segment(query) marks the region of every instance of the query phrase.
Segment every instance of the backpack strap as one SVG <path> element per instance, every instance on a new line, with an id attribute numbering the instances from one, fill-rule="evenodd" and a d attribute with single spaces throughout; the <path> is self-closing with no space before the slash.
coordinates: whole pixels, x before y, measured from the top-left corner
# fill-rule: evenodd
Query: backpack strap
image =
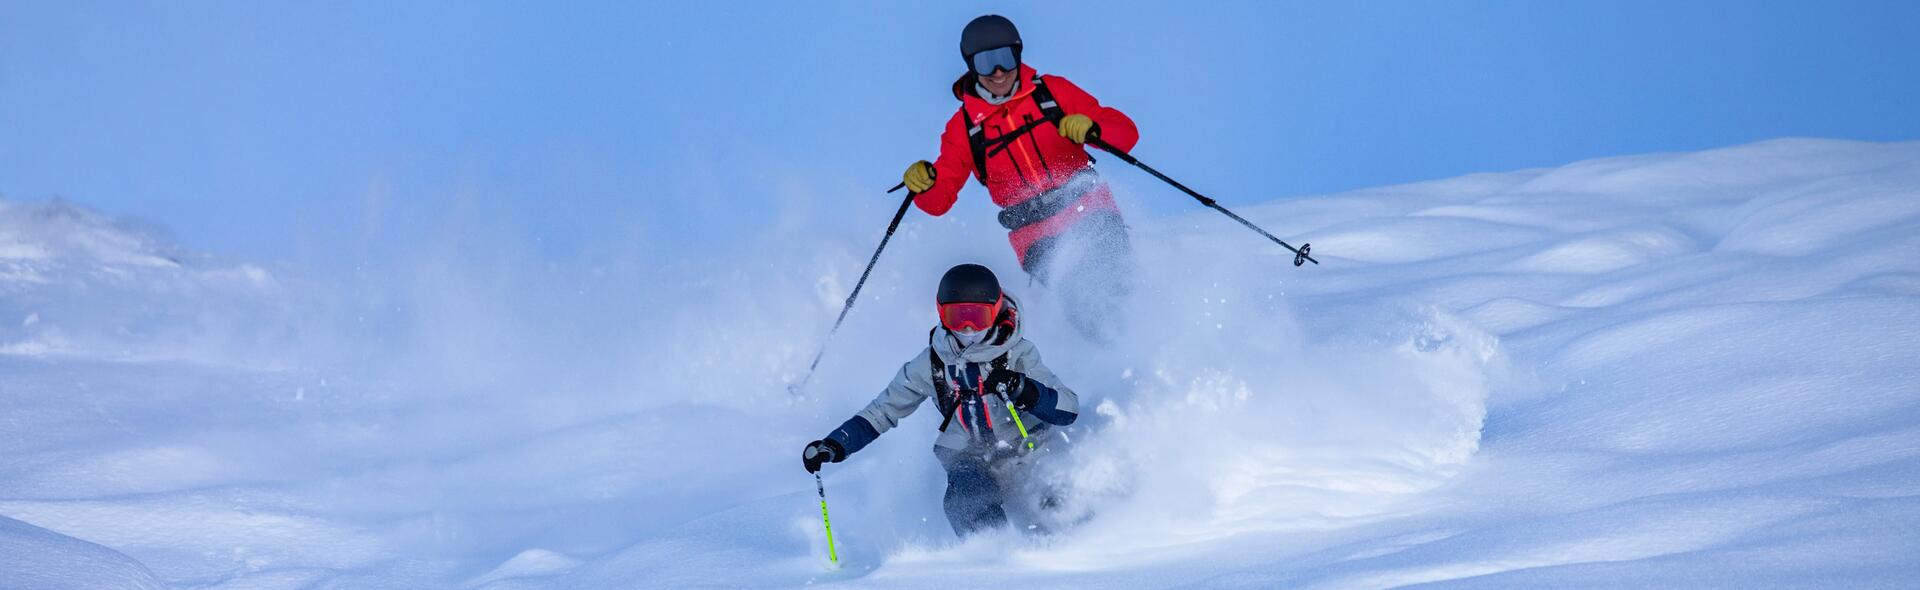
<path id="1" fill-rule="evenodd" d="M 972 120 L 964 102 L 958 111 L 963 123 L 970 125 L 968 129 L 968 138 L 976 174 L 981 183 L 986 184 L 988 177 L 986 164 L 987 150 L 987 141 L 984 136 L 984 126 L 983 122 Z"/>
<path id="2" fill-rule="evenodd" d="M 989 144 L 998 144 L 992 153 L 997 153 L 1014 140 L 1038 126 L 1036 122 L 1020 127 L 990 141 L 985 136 L 984 124 L 971 118 L 963 101 L 958 113 L 964 123 L 970 125 L 968 129 L 968 138 L 978 179 L 985 185 L 988 179 L 986 160 L 989 155 Z M 1031 82 L 1033 89 L 1029 96 L 1036 104 L 1043 116 L 1043 121 L 1057 126 L 1066 114 L 1045 84 L 1040 74 L 1036 73 Z"/>
<path id="3" fill-rule="evenodd" d="M 946 366 L 932 346 L 934 338 L 937 334 L 939 328 L 933 328 L 929 334 L 929 356 L 931 368 L 931 380 L 934 386 L 936 404 L 943 416 L 942 420 L 938 428 L 939 432 L 944 432 L 950 423 L 957 408 L 957 400 L 947 379 L 945 370 Z"/>
<path id="4" fill-rule="evenodd" d="M 932 346 L 932 341 L 938 332 L 938 327 L 929 331 L 929 356 L 932 372 L 931 378 L 935 391 L 936 402 L 943 416 L 937 431 L 943 432 L 947 429 L 957 411 L 959 404 L 953 388 L 946 378 L 946 366 Z M 1009 362 L 1010 351 L 995 358 L 989 363 L 992 368 L 1004 370 Z"/>
<path id="5" fill-rule="evenodd" d="M 1053 96 L 1040 75 L 1036 73 L 1032 80 L 1034 87 L 1031 96 L 1041 111 L 1045 119 L 1057 125 L 1066 115 Z"/>
<path id="6" fill-rule="evenodd" d="M 1034 91 L 1031 95 L 1042 112 L 1043 118 L 1057 127 L 1066 114 L 1044 82 L 1040 74 L 1036 73 L 1033 79 Z M 1092 154 L 1092 150 L 1088 150 L 1088 160 L 1090 164 L 1096 161 Z"/>

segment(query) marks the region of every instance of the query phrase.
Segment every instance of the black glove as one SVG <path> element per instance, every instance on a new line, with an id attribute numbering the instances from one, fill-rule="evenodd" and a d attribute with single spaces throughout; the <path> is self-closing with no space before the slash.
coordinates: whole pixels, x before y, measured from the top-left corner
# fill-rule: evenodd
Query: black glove
<path id="1" fill-rule="evenodd" d="M 1027 378 L 1024 374 L 1003 368 L 995 368 L 988 373 L 984 383 L 987 392 L 994 393 L 1011 402 L 1019 409 L 1029 409 L 1038 402 L 1038 388 L 1027 386 Z"/>
<path id="2" fill-rule="evenodd" d="M 836 463 L 844 460 L 846 454 L 843 447 L 836 441 L 829 439 L 822 439 L 808 444 L 803 451 L 803 464 L 809 473 L 819 472 L 822 464 L 830 462 Z"/>

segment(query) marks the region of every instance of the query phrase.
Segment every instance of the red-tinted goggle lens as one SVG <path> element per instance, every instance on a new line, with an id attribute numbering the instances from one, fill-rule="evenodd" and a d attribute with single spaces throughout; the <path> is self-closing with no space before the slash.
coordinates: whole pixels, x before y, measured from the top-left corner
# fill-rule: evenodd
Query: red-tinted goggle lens
<path id="1" fill-rule="evenodd" d="M 939 306 L 939 313 L 942 325 L 951 331 L 971 332 L 984 331 L 991 327 L 1000 307 L 997 302 L 992 304 L 964 302 L 943 304 Z"/>

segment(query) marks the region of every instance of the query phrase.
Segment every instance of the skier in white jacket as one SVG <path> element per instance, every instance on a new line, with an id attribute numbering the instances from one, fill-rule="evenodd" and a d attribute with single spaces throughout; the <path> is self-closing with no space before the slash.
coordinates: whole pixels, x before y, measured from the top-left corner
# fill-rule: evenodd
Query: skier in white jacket
<path id="1" fill-rule="evenodd" d="M 818 471 L 823 463 L 840 462 L 898 424 L 931 396 L 943 415 L 933 450 L 948 475 L 943 507 L 957 535 L 964 537 L 976 531 L 1006 525 L 1010 509 L 1031 523 L 1058 501 L 1032 473 L 1035 461 L 1057 451 L 1058 428 L 1072 424 L 1077 417 L 1078 399 L 1042 362 L 1035 345 L 1021 337 L 1017 303 L 1001 290 L 996 277 L 984 265 L 964 264 L 950 269 L 942 279 L 936 297 L 941 322 L 929 334 L 929 346 L 904 364 L 891 383 L 871 403 L 823 439 L 812 442 L 803 450 L 803 463 L 809 472 Z"/>

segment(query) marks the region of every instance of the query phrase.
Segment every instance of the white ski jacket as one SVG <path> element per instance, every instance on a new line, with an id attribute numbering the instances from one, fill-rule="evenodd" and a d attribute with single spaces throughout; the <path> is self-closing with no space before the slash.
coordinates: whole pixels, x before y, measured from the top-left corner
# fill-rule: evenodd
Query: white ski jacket
<path id="1" fill-rule="evenodd" d="M 1018 448 L 1025 445 L 1006 399 L 997 393 L 977 394 L 980 385 L 996 363 L 1025 376 L 1020 387 L 1034 388 L 1038 395 L 1033 407 L 1019 410 L 1019 421 L 1036 444 L 1046 439 L 1052 427 L 1070 425 L 1078 416 L 1078 396 L 1044 365 L 1035 345 L 1021 337 L 1016 303 L 1008 296 L 1007 311 L 983 340 L 962 350 L 950 332 L 939 326 L 931 330 L 929 345 L 903 365 L 892 381 L 871 403 L 829 435 L 850 455 L 898 425 L 899 421 L 914 413 L 929 397 L 937 397 L 935 407 L 943 412 L 942 430 L 935 440 L 936 449 L 956 451 Z M 935 384 L 935 358 L 943 368 L 944 387 Z"/>

